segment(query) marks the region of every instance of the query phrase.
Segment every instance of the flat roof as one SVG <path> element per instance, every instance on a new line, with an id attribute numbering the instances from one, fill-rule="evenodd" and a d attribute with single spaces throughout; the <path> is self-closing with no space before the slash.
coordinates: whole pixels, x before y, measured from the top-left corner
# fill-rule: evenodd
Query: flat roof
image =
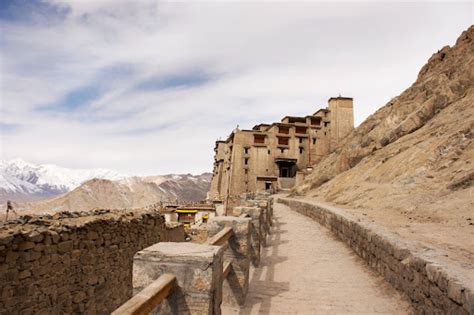
<path id="1" fill-rule="evenodd" d="M 345 97 L 339 96 L 337 97 L 333 97 L 329 98 L 328 102 L 332 100 L 353 100 L 353 98 L 349 97 Z"/>
<path id="2" fill-rule="evenodd" d="M 278 177 L 274 176 L 257 176 L 257 180 L 270 181 L 274 181 L 278 180 Z"/>
<path id="3" fill-rule="evenodd" d="M 176 209 L 179 210 L 206 210 L 215 211 L 215 208 L 213 206 L 209 205 L 210 206 L 203 205 L 199 205 L 197 206 L 181 206 Z"/>
<path id="4" fill-rule="evenodd" d="M 329 109 L 327 108 L 322 108 L 318 110 L 313 114 L 313 116 L 320 112 L 329 112 Z"/>
<path id="5" fill-rule="evenodd" d="M 271 125 L 270 124 L 262 123 L 260 124 L 255 125 L 252 129 L 255 130 L 262 126 L 266 127 Z"/>
<path id="6" fill-rule="evenodd" d="M 275 162 L 295 162 L 296 164 L 297 160 L 298 159 L 287 158 L 275 158 Z"/>
<path id="7" fill-rule="evenodd" d="M 286 116 L 281 119 L 282 122 L 285 118 L 293 118 L 300 119 L 304 120 L 302 119 L 306 120 L 306 117 L 294 116 Z"/>

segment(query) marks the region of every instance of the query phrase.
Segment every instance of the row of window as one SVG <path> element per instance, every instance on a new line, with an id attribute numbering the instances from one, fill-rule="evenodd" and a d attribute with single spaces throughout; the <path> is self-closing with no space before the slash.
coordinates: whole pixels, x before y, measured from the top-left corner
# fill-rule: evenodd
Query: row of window
<path id="1" fill-rule="evenodd" d="M 289 138 L 278 137 L 278 144 L 281 145 L 289 145 Z M 299 143 L 302 144 L 304 140 L 304 138 L 299 138 Z M 313 138 L 312 140 L 312 144 L 315 145 L 316 143 L 316 138 Z"/>
<path id="2" fill-rule="evenodd" d="M 254 137 L 254 144 L 265 144 L 265 135 L 259 135 L 255 134 Z M 277 137 L 278 139 L 278 144 L 281 145 L 289 145 L 289 138 L 285 137 Z M 305 138 L 301 137 L 297 137 L 299 138 L 299 143 L 303 143 L 303 142 Z M 313 145 L 316 144 L 316 138 L 313 138 L 312 141 Z M 248 153 L 247 151 L 244 153 Z"/>
<path id="3" fill-rule="evenodd" d="M 295 129 L 295 133 L 300 134 L 306 134 L 307 132 L 307 127 L 301 126 L 296 126 Z M 290 127 L 286 126 L 279 126 L 278 129 L 278 133 L 283 134 L 289 134 Z"/>
<path id="4" fill-rule="evenodd" d="M 250 158 L 246 157 L 244 159 L 244 164 L 247 165 L 248 165 L 249 159 Z M 299 151 L 301 155 L 302 154 L 304 153 L 304 147 L 299 147 Z M 248 153 L 249 148 L 245 148 L 245 154 L 249 154 Z M 282 154 L 283 152 L 284 154 L 285 148 L 280 148 Z M 271 150 L 267 150 L 268 154 L 271 154 Z"/>
<path id="5" fill-rule="evenodd" d="M 307 123 L 306 118 L 294 117 L 290 117 L 288 120 L 289 123 Z M 310 121 L 311 125 L 318 126 L 319 126 L 321 121 L 321 117 L 311 117 Z"/>

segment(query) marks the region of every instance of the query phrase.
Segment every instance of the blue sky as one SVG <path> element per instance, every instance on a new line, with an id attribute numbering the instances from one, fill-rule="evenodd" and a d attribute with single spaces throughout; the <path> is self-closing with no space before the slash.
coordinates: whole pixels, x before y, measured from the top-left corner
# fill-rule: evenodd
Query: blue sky
<path id="1" fill-rule="evenodd" d="M 2 0 L 0 4 L 0 133 L 1 159 L 20 158 L 38 163 L 54 163 L 62 166 L 83 168 L 104 167 L 130 174 L 198 173 L 212 170 L 214 140 L 226 137 L 235 126 L 250 128 L 257 123 L 275 121 L 286 115 L 305 115 L 325 106 L 329 97 L 340 94 L 354 97 L 357 124 L 413 83 L 419 70 L 432 54 L 445 45 L 452 45 L 463 30 L 473 23 L 473 6 L 471 2 L 292 2 L 168 2 L 149 0 L 128 1 L 122 0 Z"/>

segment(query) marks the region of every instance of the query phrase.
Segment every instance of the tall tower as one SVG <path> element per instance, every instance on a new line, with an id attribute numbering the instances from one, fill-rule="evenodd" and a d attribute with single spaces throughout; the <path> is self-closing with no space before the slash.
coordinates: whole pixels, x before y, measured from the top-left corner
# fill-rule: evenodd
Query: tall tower
<path id="1" fill-rule="evenodd" d="M 331 97 L 328 101 L 330 113 L 330 137 L 331 135 L 330 145 L 331 151 L 335 149 L 341 140 L 347 136 L 354 128 L 353 103 L 353 98 L 344 97 L 338 96 L 340 97 Z"/>

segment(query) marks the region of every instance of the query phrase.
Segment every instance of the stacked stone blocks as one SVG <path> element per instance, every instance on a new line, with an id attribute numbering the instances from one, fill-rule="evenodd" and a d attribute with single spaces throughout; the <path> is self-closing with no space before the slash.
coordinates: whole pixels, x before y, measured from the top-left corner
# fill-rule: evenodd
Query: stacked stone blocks
<path id="1" fill-rule="evenodd" d="M 229 240 L 228 244 L 225 248 L 224 257 L 224 262 L 231 262 L 232 268 L 224 282 L 223 287 L 223 302 L 228 305 L 240 305 L 244 304 L 248 291 L 250 263 L 250 251 L 251 219 L 247 218 L 228 216 L 211 218 L 208 223 L 208 227 L 209 237 L 212 237 L 225 227 L 232 227 L 233 231 L 233 235 Z"/>
<path id="2" fill-rule="evenodd" d="M 266 236 L 264 231 L 266 230 L 264 227 L 264 214 L 261 208 L 257 207 L 245 207 L 242 206 L 234 208 L 234 214 L 238 216 L 245 215 L 251 219 L 250 245 L 249 249 L 249 253 L 251 260 L 252 264 L 257 268 L 260 262 L 261 251 L 261 247 L 265 241 Z"/>
<path id="3" fill-rule="evenodd" d="M 134 294 L 138 293 L 162 275 L 168 273 L 176 276 L 177 282 L 171 293 L 161 304 L 155 312 L 161 314 L 220 314 L 220 307 L 222 299 L 222 273 L 224 248 L 217 246 L 202 244 L 166 242 L 153 245 L 137 253 L 134 258 L 133 277 Z"/>

